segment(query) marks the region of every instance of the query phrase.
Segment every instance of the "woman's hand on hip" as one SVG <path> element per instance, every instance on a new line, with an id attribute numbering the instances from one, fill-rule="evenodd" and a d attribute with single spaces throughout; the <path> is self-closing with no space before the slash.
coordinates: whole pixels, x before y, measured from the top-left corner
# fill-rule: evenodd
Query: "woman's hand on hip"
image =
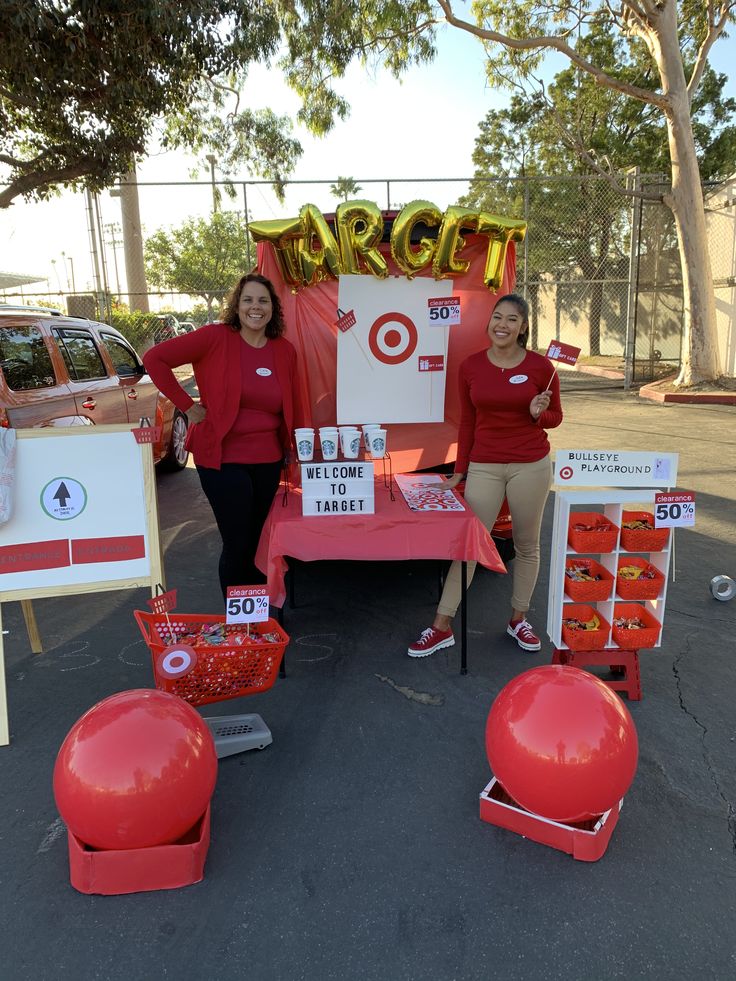
<path id="1" fill-rule="evenodd" d="M 206 418 L 207 410 L 201 403 L 196 402 L 186 411 L 187 418 L 190 425 L 201 423 Z"/>
<path id="2" fill-rule="evenodd" d="M 551 393 L 548 391 L 544 391 L 535 396 L 530 403 L 529 410 L 532 417 L 536 420 L 539 418 L 542 413 L 548 409 L 551 399 Z"/>

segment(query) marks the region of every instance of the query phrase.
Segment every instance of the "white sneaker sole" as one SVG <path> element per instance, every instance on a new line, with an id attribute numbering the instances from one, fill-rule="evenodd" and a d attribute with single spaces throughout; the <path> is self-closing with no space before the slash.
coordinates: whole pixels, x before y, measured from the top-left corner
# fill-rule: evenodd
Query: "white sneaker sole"
<path id="1" fill-rule="evenodd" d="M 422 651 L 414 651 L 410 648 L 407 650 L 408 656 L 416 658 L 426 657 L 441 649 L 454 646 L 455 642 L 454 637 L 439 642 L 432 647 Z"/>
<path id="2" fill-rule="evenodd" d="M 521 649 L 531 652 L 536 652 L 541 650 L 541 641 L 535 645 L 529 644 L 519 639 L 510 626 L 507 626 L 507 634 L 513 638 Z"/>

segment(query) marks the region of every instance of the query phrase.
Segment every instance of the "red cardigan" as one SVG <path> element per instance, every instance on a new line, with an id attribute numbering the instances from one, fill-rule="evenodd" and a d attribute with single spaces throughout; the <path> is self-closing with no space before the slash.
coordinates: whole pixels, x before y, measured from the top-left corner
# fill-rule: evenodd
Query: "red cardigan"
<path id="1" fill-rule="evenodd" d="M 143 357 L 144 366 L 157 387 L 184 413 L 195 402 L 184 390 L 174 375 L 173 368 L 192 363 L 201 403 L 208 409 L 204 422 L 189 427 L 187 443 L 197 465 L 220 470 L 222 455 L 222 442 L 235 420 L 239 409 L 242 387 L 239 344 L 243 343 L 239 333 L 224 323 L 213 323 L 153 346 Z M 296 349 L 284 337 L 267 341 L 273 347 L 275 370 L 282 390 L 283 416 L 279 437 L 285 454 L 291 446 L 294 427 L 306 425 L 300 396 Z"/>

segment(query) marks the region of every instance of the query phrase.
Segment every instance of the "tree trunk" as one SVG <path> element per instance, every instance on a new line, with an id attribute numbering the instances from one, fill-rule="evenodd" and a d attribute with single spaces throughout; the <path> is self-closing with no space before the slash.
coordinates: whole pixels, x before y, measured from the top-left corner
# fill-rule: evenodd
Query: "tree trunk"
<path id="1" fill-rule="evenodd" d="M 672 172 L 672 191 L 664 199 L 674 216 L 679 248 L 683 283 L 684 323 L 682 364 L 675 385 L 685 386 L 716 379 L 720 374 L 714 289 L 700 176 L 692 129 L 691 113 L 677 33 L 677 5 L 671 2 L 661 12 L 656 23 L 656 56 L 664 90 L 670 102 L 666 115 Z"/>

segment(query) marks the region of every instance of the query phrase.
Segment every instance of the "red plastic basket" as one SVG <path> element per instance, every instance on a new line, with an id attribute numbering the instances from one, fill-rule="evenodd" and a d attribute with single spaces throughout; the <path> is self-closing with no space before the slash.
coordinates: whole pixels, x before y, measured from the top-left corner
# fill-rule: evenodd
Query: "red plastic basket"
<path id="1" fill-rule="evenodd" d="M 580 603 L 600 601 L 606 600 L 610 597 L 613 585 L 613 575 L 606 569 L 594 560 L 589 559 L 567 558 L 566 563 L 566 574 L 569 567 L 583 568 L 589 575 L 599 575 L 600 579 L 592 581 L 576 581 L 569 578 L 565 573 L 564 591 L 570 598 Z"/>
<path id="2" fill-rule="evenodd" d="M 607 553 L 613 551 L 618 540 L 619 528 L 601 513 L 572 512 L 569 519 L 568 532 L 568 543 L 577 553 Z M 590 526 L 591 530 L 575 530 L 575 524 L 582 524 Z"/>
<path id="3" fill-rule="evenodd" d="M 570 650 L 599 650 L 605 647 L 610 635 L 610 626 L 603 616 L 595 609 L 587 605 L 563 604 L 563 611 L 562 638 Z M 570 618 L 574 618 L 585 621 L 590 621 L 595 614 L 600 621 L 600 628 L 593 630 L 571 628 L 565 625 L 564 620 Z"/>
<path id="4" fill-rule="evenodd" d="M 637 600 L 656 599 L 661 593 L 664 583 L 664 577 L 661 572 L 644 559 L 637 556 L 619 558 L 618 570 L 616 580 L 616 594 L 623 599 Z M 621 576 L 621 568 L 627 566 L 636 566 L 642 569 L 653 573 L 653 578 L 626 579 Z"/>
<path id="5" fill-rule="evenodd" d="M 626 650 L 636 650 L 653 647 L 657 644 L 661 629 L 661 624 L 645 607 L 638 604 L 616 603 L 614 607 L 614 620 L 621 617 L 630 618 L 637 617 L 646 625 L 642 628 L 634 629 L 612 626 L 612 638 L 619 647 Z"/>
<path id="6" fill-rule="evenodd" d="M 669 535 L 669 528 L 658 529 L 654 528 L 654 517 L 651 512 L 643 511 L 628 511 L 624 510 L 622 514 L 621 545 L 625 550 L 645 552 L 660 551 L 666 547 Z M 624 527 L 624 524 L 637 521 L 646 521 L 651 525 L 651 529 L 634 529 Z"/>
<path id="7" fill-rule="evenodd" d="M 134 615 L 152 655 L 155 683 L 158 689 L 174 694 L 194 705 L 202 705 L 266 691 L 274 685 L 289 637 L 274 619 L 250 625 L 250 638 L 244 625 L 225 625 L 225 615 L 183 614 L 173 612 L 168 615 L 134 611 Z M 163 669 L 160 656 L 165 649 L 174 644 L 181 644 L 194 651 L 193 663 L 187 672 L 171 678 Z M 208 643 L 198 636 L 201 628 L 223 625 L 224 641 L 216 645 Z M 278 641 L 258 640 L 265 634 L 278 637 Z"/>

